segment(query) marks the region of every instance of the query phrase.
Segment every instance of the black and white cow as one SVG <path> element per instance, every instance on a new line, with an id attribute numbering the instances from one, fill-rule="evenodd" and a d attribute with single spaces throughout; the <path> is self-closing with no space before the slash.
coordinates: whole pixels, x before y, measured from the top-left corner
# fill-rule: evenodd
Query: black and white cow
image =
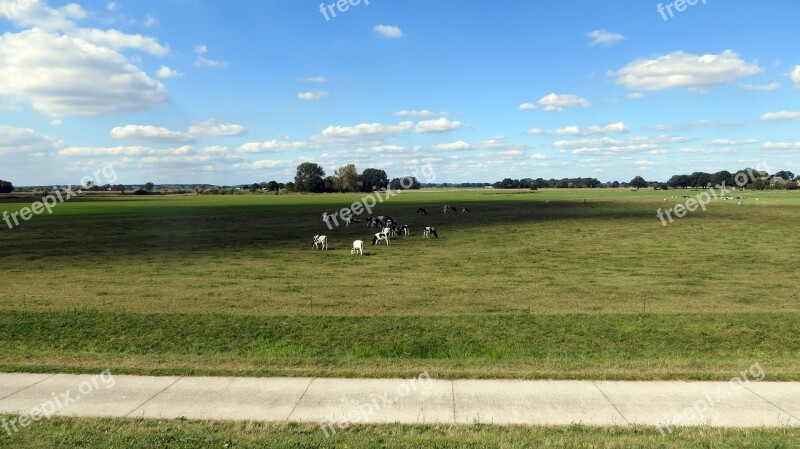
<path id="1" fill-rule="evenodd" d="M 327 250 L 328 248 L 328 240 L 326 236 L 322 235 L 317 235 L 313 237 L 312 249 L 316 249 Z"/>
<path id="2" fill-rule="evenodd" d="M 372 245 L 375 246 L 381 241 L 385 241 L 387 246 L 391 245 L 390 244 L 390 235 L 385 232 L 381 232 L 376 234 L 375 234 L 373 239 L 372 241 Z"/>
<path id="3" fill-rule="evenodd" d="M 346 226 L 347 227 L 348 227 L 352 224 L 360 223 L 362 221 L 352 217 L 347 217 L 344 219 Z"/>
<path id="4" fill-rule="evenodd" d="M 467 207 L 462 207 L 462 214 L 465 215 L 471 214 L 471 212 L 469 208 Z"/>
<path id="5" fill-rule="evenodd" d="M 437 232 L 435 228 L 433 227 L 426 227 L 423 234 L 425 239 L 431 238 L 432 237 L 438 239 L 439 237 Z"/>
<path id="6" fill-rule="evenodd" d="M 424 208 L 418 208 L 416 213 L 420 215 L 427 216 L 428 214 L 427 210 Z"/>
<path id="7" fill-rule="evenodd" d="M 410 225 L 406 225 L 408 224 L 404 225 L 399 228 L 402 235 L 409 236 L 410 234 Z"/>
<path id="8" fill-rule="evenodd" d="M 456 207 L 452 206 L 446 206 L 443 206 L 443 210 L 444 214 L 452 213 L 456 213 L 458 212 Z"/>

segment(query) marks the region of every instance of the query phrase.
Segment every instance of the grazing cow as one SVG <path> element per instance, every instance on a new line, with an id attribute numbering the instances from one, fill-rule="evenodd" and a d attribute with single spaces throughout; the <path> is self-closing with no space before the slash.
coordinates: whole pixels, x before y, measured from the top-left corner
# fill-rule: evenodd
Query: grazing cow
<path id="1" fill-rule="evenodd" d="M 418 208 L 416 213 L 420 215 L 427 216 L 428 214 L 427 210 L 424 208 Z"/>
<path id="2" fill-rule="evenodd" d="M 390 238 L 388 234 L 384 232 L 376 233 L 372 241 L 372 245 L 375 246 L 381 241 L 385 241 L 387 246 L 391 245 L 390 244 Z"/>
<path id="3" fill-rule="evenodd" d="M 739 201 L 738 204 L 738 206 L 743 206 L 743 202 L 741 201 Z"/>
<path id="4" fill-rule="evenodd" d="M 361 221 L 353 217 L 348 217 L 344 219 L 346 226 L 347 227 L 349 227 L 351 223 L 352 224 L 360 223 Z"/>
<path id="5" fill-rule="evenodd" d="M 360 240 L 357 240 L 353 242 L 353 246 L 351 250 L 351 255 L 353 255 L 357 253 L 361 256 L 363 256 L 363 254 L 364 242 Z"/>
<path id="6" fill-rule="evenodd" d="M 314 236 L 313 241 L 312 248 L 315 249 L 327 250 L 328 248 L 328 239 L 326 236 L 322 235 L 318 235 Z"/>
<path id="7" fill-rule="evenodd" d="M 408 236 L 410 235 L 410 225 L 402 225 L 404 226 L 400 227 L 400 230 L 403 235 Z"/>
<path id="8" fill-rule="evenodd" d="M 425 239 L 427 239 L 431 237 L 438 239 L 439 237 L 437 232 L 435 228 L 433 227 L 426 227 L 423 234 Z"/>
<path id="9" fill-rule="evenodd" d="M 551 200 L 546 200 L 546 204 L 549 205 L 551 204 Z"/>
<path id="10" fill-rule="evenodd" d="M 664 202 L 668 202 L 668 201 L 667 197 L 662 198 L 664 199 Z"/>
<path id="11" fill-rule="evenodd" d="M 462 215 L 472 214 L 469 208 L 467 207 L 462 207 Z"/>
<path id="12" fill-rule="evenodd" d="M 443 210 L 444 214 L 453 213 L 457 213 L 457 208 L 453 206 L 449 206 L 445 205 L 447 206 L 443 206 Z"/>

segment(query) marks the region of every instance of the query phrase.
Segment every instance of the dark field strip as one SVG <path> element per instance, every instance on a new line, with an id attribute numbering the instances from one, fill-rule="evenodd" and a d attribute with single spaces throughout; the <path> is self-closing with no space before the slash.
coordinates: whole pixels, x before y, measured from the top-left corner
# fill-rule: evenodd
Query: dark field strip
<path id="1" fill-rule="evenodd" d="M 303 449 L 344 447 L 354 449 L 399 448 L 496 448 L 500 449 L 533 448 L 541 449 L 556 448 L 633 449 L 639 448 L 682 449 L 795 449 L 800 438 L 800 429 L 754 430 L 735 429 L 681 428 L 664 438 L 654 428 L 597 428 L 575 425 L 569 427 L 471 426 L 402 426 L 392 425 L 354 426 L 327 438 L 317 425 L 242 423 L 222 423 L 175 421 L 91 419 L 56 419 L 37 423 L 11 438 L 0 434 L 0 447 L 29 448 L 80 447 L 86 449 L 164 448 L 177 449 L 215 448 L 260 449 Z"/>
<path id="2" fill-rule="evenodd" d="M 158 314 L 112 313 L 91 311 L 37 312 L 0 311 L 0 369 L 11 371 L 54 372 L 95 372 L 109 367 L 115 374 L 200 375 L 363 377 L 412 376 L 426 370 L 434 377 L 451 378 L 673 379 L 726 380 L 755 363 L 760 363 L 770 380 L 800 380 L 800 314 L 555 315 L 430 316 L 370 317 L 286 316 L 267 317 L 217 314 Z"/>

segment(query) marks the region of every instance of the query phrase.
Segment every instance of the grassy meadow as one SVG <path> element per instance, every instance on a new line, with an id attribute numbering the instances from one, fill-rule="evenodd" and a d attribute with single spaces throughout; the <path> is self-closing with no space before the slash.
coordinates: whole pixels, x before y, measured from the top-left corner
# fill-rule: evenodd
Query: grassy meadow
<path id="1" fill-rule="evenodd" d="M 354 426 L 327 439 L 317 424 L 278 424 L 137 420 L 87 419 L 55 419 L 38 423 L 13 439 L 0 438 L 0 447 L 34 448 L 80 447 L 85 449 L 132 448 L 168 448 L 172 449 L 227 448 L 247 449 L 252 448 L 324 448 L 343 447 L 355 449 L 396 448 L 493 448 L 504 449 L 527 448 L 566 448 L 625 449 L 646 448 L 675 449 L 794 449 L 800 436 L 799 429 L 764 430 L 760 429 L 746 430 L 699 428 L 681 428 L 664 438 L 653 428 L 598 428 L 575 425 L 570 427 L 472 426 L 412 426 L 390 425 Z"/>
<path id="2" fill-rule="evenodd" d="M 378 207 L 373 215 L 389 214 L 412 227 L 412 236 L 395 240 L 391 246 L 368 247 L 364 258 L 349 255 L 353 239 L 369 240 L 375 230 L 361 225 L 329 231 L 320 218 L 360 199 L 361 195 L 292 195 L 83 197 L 58 206 L 53 215 L 36 217 L 15 229 L 0 228 L 0 371 L 95 372 L 110 367 L 115 373 L 320 376 L 409 376 L 428 370 L 432 376 L 456 378 L 725 379 L 759 361 L 770 380 L 800 380 L 800 304 L 796 295 L 800 241 L 793 232 L 800 217 L 800 194 L 792 192 L 748 192 L 744 208 L 721 200 L 664 228 L 655 210 L 677 204 L 670 196 L 699 193 L 616 190 L 503 191 L 485 190 L 404 192 Z M 312 251 L 310 238 L 317 233 L 329 235 L 329 252 Z M 0 210 L 15 211 L 31 203 L 30 199 L 0 199 Z M 443 204 L 470 207 L 473 215 L 442 215 Z M 422 226 L 436 226 L 441 239 L 423 240 Z M 415 215 L 417 207 L 428 207 L 429 217 Z"/>

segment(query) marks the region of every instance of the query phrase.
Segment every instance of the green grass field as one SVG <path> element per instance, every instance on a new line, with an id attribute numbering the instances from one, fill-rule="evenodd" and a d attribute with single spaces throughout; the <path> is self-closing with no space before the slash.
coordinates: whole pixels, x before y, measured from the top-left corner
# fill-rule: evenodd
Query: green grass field
<path id="1" fill-rule="evenodd" d="M 655 213 L 674 192 L 632 191 L 622 189 L 520 192 L 482 190 L 404 192 L 378 208 L 374 214 L 389 214 L 413 227 L 413 236 L 400 238 L 389 247 L 368 247 L 366 257 L 351 257 L 349 249 L 353 239 L 368 240 L 375 231 L 360 225 L 328 231 L 320 219 L 323 211 L 333 212 L 361 198 L 357 195 L 85 197 L 58 206 L 53 216 L 38 216 L 14 230 L 0 229 L 0 346 L 0 369 L 8 371 L 96 372 L 109 367 L 114 373 L 323 376 L 407 376 L 428 370 L 432 376 L 480 378 L 727 379 L 758 361 L 770 380 L 800 380 L 800 306 L 796 294 L 800 241 L 793 233 L 800 217 L 800 194 L 789 192 L 748 192 L 745 207 L 721 201 L 663 228 Z M 331 251 L 311 251 L 312 235 L 328 234 Z M 0 210 L 14 211 L 31 203 L 29 199 L 0 199 Z M 442 215 L 443 204 L 471 207 L 472 216 Z M 421 235 L 421 226 L 436 226 L 442 239 L 425 241 Z M 415 216 L 416 207 L 428 207 L 430 217 Z"/>
<path id="2" fill-rule="evenodd" d="M 37 423 L 12 440 L 0 435 L 0 447 L 32 448 L 80 447 L 85 449 L 132 448 L 168 448 L 172 449 L 229 448 L 243 449 L 254 448 L 349 448 L 353 449 L 396 448 L 496 448 L 501 449 L 524 448 L 566 448 L 623 449 L 647 448 L 674 449 L 794 449 L 800 436 L 799 429 L 761 430 L 742 430 L 699 428 L 681 428 L 664 438 L 653 428 L 598 428 L 579 426 L 556 428 L 543 427 L 459 426 L 401 426 L 397 425 L 355 426 L 328 438 L 314 425 L 134 420 L 56 419 Z"/>

